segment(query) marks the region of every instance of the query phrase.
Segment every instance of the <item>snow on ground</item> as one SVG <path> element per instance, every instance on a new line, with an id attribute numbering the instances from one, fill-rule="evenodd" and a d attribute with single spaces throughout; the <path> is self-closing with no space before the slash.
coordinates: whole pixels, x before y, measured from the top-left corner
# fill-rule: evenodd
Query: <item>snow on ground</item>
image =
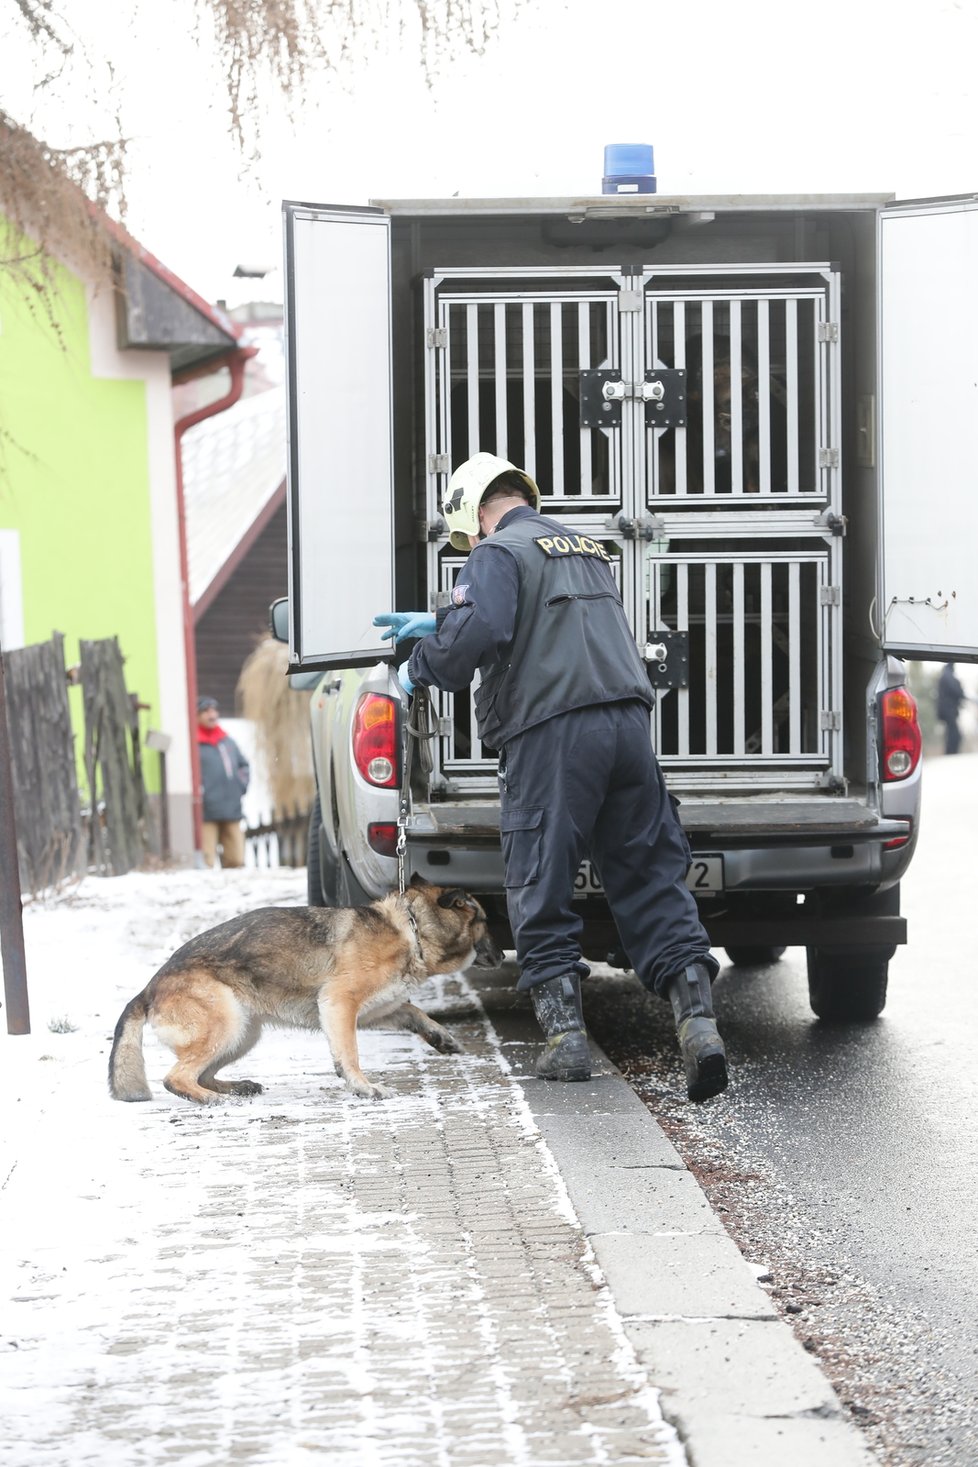
<path id="1" fill-rule="evenodd" d="M 379 1105 L 358 1101 L 335 1078 L 322 1034 L 274 1029 L 241 1064 L 266 1085 L 264 1095 L 206 1108 L 189 1105 L 160 1087 L 171 1057 L 147 1029 L 143 1038 L 152 1101 L 123 1106 L 106 1093 L 106 1062 L 116 1019 L 171 952 L 193 935 L 247 909 L 303 903 L 305 870 L 186 869 L 85 880 L 55 898 L 29 904 L 24 915 L 32 1034 L 0 1038 L 0 1461 L 6 1467 L 227 1467 L 296 1467 L 319 1461 L 334 1467 L 534 1467 L 538 1464 L 682 1463 L 683 1453 L 636 1358 L 554 1164 L 473 992 L 461 974 L 433 980 L 421 1003 L 454 1009 L 463 1055 L 439 1056 L 413 1035 L 367 1031 L 359 1037 L 364 1070 L 394 1086 L 395 1097 Z"/>
<path id="2" fill-rule="evenodd" d="M 0 1018 L 0 1185 L 22 1147 L 22 1128 L 30 1129 L 32 1115 L 45 1108 L 48 1098 L 81 1067 L 87 1074 L 95 1062 L 104 1067 L 114 1025 L 126 1002 L 143 988 L 166 958 L 190 937 L 237 914 L 261 906 L 299 905 L 305 901 L 305 869 L 217 870 L 187 868 L 155 873 L 133 872 L 117 878 L 86 877 L 75 886 L 24 907 L 24 923 L 31 1033 L 23 1037 L 6 1034 L 5 1012 Z M 149 1074 L 158 1076 L 167 1054 L 148 1031 L 146 1041 Z"/>

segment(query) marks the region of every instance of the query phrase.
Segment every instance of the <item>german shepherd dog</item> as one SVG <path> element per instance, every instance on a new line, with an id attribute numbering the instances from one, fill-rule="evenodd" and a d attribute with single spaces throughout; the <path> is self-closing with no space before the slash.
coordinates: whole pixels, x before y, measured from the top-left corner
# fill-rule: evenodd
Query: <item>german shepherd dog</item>
<path id="1" fill-rule="evenodd" d="M 408 991 L 429 977 L 466 968 L 477 958 L 492 967 L 502 956 L 489 937 L 484 910 L 461 889 L 438 887 L 416 875 L 407 889 L 360 908 L 265 908 L 231 919 L 191 939 L 164 963 L 144 990 L 127 1004 L 116 1025 L 108 1072 L 110 1095 L 125 1102 L 150 1100 L 142 1050 L 142 1030 L 147 1019 L 177 1059 L 162 1083 L 173 1095 L 211 1104 L 228 1095 L 251 1096 L 263 1091 L 255 1081 L 219 1081 L 216 1072 L 248 1052 L 258 1040 L 264 1023 L 325 1031 L 336 1073 L 356 1096 L 369 1099 L 387 1098 L 394 1092 L 367 1079 L 360 1068 L 356 1036 L 357 1022 L 411 1030 L 444 1054 L 460 1052 L 461 1047 L 447 1030 L 407 999 Z"/>

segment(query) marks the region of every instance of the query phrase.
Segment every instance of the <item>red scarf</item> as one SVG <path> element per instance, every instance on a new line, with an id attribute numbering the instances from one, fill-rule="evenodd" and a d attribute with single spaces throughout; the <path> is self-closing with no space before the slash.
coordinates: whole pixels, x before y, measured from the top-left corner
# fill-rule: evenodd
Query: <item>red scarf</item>
<path id="1" fill-rule="evenodd" d="M 219 724 L 209 728 L 205 728 L 198 725 L 197 732 L 198 743 L 212 745 L 216 745 L 228 736 Z"/>

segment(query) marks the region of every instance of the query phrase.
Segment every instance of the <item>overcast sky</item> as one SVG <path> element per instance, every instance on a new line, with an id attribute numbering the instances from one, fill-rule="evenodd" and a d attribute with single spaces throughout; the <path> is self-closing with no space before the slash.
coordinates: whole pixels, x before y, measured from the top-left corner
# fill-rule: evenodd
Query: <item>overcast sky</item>
<path id="1" fill-rule="evenodd" d="M 262 285 L 231 278 L 236 263 L 280 266 L 280 201 L 359 203 L 375 197 L 600 194 L 604 144 L 639 141 L 654 145 L 659 192 L 890 192 L 911 197 L 978 190 L 978 0 L 821 0 L 816 6 L 790 0 L 678 0 L 500 0 L 503 24 L 483 56 L 462 55 L 427 88 L 410 42 L 362 47 L 363 56 L 341 76 L 317 82 L 293 126 L 271 87 L 263 108 L 263 157 L 247 171 L 228 140 L 223 88 L 187 35 L 192 0 L 142 6 L 132 18 L 88 0 L 62 0 L 94 57 L 123 56 L 122 116 L 130 136 L 129 226 L 140 241 L 203 295 L 230 300 L 281 293 L 280 271 Z M 98 80 L 76 68 L 54 98 L 32 104 L 32 73 L 9 18 L 0 22 L 0 99 L 12 112 L 54 143 L 107 133 L 112 117 L 92 115 Z"/>

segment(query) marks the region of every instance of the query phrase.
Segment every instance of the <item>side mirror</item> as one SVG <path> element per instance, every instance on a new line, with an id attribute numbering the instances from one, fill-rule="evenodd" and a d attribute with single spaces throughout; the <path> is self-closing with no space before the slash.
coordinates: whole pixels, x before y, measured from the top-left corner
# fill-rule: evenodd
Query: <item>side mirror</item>
<path id="1" fill-rule="evenodd" d="M 283 597 L 276 600 L 270 605 L 268 615 L 268 624 L 271 635 L 276 640 L 287 644 L 289 640 L 289 602 L 287 597 Z"/>

